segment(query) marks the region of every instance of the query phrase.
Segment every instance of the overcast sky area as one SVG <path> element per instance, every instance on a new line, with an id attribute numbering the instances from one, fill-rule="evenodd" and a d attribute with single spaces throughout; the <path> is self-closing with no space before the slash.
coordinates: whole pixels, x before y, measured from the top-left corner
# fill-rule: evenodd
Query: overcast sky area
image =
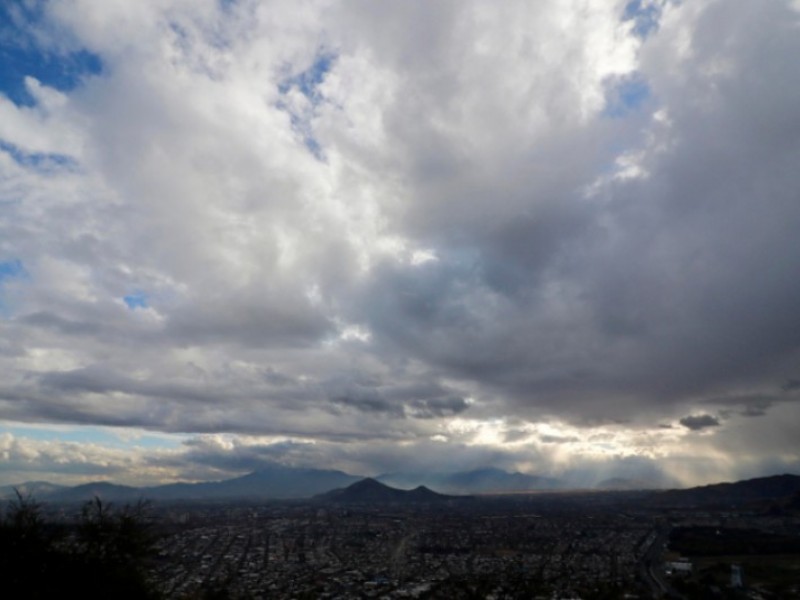
<path id="1" fill-rule="evenodd" d="M 470 1 L 16 0 L 0 7 L 0 485 L 38 479 L 67 484 L 100 479 L 132 484 L 229 478 L 273 462 L 373 475 L 386 472 L 463 470 L 492 466 L 592 485 L 610 476 L 689 485 L 800 470 L 800 2 L 785 0 L 616 0 Z"/>

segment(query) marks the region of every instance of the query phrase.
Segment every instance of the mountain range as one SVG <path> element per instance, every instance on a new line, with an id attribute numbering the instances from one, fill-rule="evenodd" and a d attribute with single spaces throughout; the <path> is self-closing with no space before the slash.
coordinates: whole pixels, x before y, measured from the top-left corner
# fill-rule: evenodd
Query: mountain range
<path id="1" fill-rule="evenodd" d="M 96 496 L 106 501 L 121 502 L 133 501 L 143 498 L 154 500 L 222 500 L 245 499 L 282 499 L 305 498 L 354 483 L 362 478 L 339 471 L 305 468 L 294 468 L 275 464 L 236 478 L 220 481 L 193 483 L 177 483 L 147 487 L 133 487 L 104 482 L 92 482 L 72 487 L 53 486 L 49 490 L 43 482 L 37 482 L 35 486 L 24 484 L 0 489 L 0 497 L 13 497 L 15 487 L 22 493 L 31 495 L 38 499 L 54 502 L 79 502 L 90 500 Z"/>
<path id="2" fill-rule="evenodd" d="M 147 487 L 132 487 L 101 481 L 69 487 L 38 481 L 0 488 L 0 499 L 14 498 L 16 492 L 49 502 L 81 502 L 98 497 L 105 501 L 130 502 L 141 498 L 164 501 L 178 500 L 297 499 L 317 498 L 349 502 L 352 496 L 363 500 L 371 495 L 382 501 L 409 501 L 429 501 L 444 494 L 461 494 L 506 493 L 566 489 L 559 480 L 490 468 L 455 473 L 425 474 L 399 473 L 385 474 L 373 479 L 356 476 L 341 471 L 290 467 L 274 464 L 243 476 L 221 481 L 194 483 L 177 483 Z M 655 507 L 727 507 L 763 504 L 775 500 L 797 504 L 800 493 L 800 475 L 778 475 L 732 483 L 723 483 L 681 490 L 676 489 L 656 492 L 649 496 L 648 505 Z M 629 480 L 608 480 L 602 487 L 608 489 L 643 488 L 648 486 Z"/>
<path id="3" fill-rule="evenodd" d="M 364 478 L 340 471 L 289 467 L 273 464 L 243 476 L 227 480 L 195 483 L 177 483 L 146 487 L 131 487 L 103 481 L 92 482 L 72 487 L 58 486 L 44 482 L 36 482 L 0 488 L 0 498 L 12 498 L 15 488 L 38 499 L 56 502 L 78 502 L 92 499 L 96 496 L 106 501 L 123 502 L 145 498 L 155 500 L 219 500 L 242 499 L 294 499 L 307 498 L 355 483 Z M 499 469 L 488 468 L 464 472 L 431 474 L 398 473 L 381 475 L 376 479 L 385 484 L 397 488 L 410 489 L 422 486 L 453 494 L 497 493 L 552 489 L 561 487 L 558 480 L 519 473 L 509 473 Z"/>

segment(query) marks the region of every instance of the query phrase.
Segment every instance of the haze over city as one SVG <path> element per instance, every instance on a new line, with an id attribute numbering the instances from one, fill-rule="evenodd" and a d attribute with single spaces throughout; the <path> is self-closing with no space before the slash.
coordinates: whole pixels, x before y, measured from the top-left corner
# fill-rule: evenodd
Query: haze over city
<path id="1" fill-rule="evenodd" d="M 0 6 L 0 486 L 35 480 L 73 485 L 98 479 L 133 485 L 228 479 L 271 465 L 336 469 L 357 475 L 458 472 L 489 467 L 555 478 L 577 488 L 617 478 L 665 488 L 800 471 L 800 3 L 795 0 L 594 0 L 522 2 L 366 2 L 219 0 L 20 0 Z"/>

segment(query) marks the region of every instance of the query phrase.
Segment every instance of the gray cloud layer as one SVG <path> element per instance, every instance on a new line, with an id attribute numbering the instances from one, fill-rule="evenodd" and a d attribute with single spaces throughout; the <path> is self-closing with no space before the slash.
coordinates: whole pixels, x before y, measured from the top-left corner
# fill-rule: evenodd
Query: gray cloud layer
<path id="1" fill-rule="evenodd" d="M 540 432 L 541 447 L 513 451 L 509 464 L 562 464 L 555 450 L 582 442 L 573 429 L 625 423 L 629 437 L 614 446 L 622 454 L 629 441 L 672 419 L 725 447 L 724 430 L 768 419 L 777 406 L 798 420 L 800 223 L 800 69 L 797 3 L 706 0 L 689 3 L 647 2 L 634 20 L 623 2 L 544 3 L 308 3 L 302 11 L 284 2 L 100 3 L 89 0 L 51 0 L 35 30 L 39 44 L 56 54 L 84 48 L 100 58 L 104 70 L 67 93 L 29 79 L 36 105 L 24 108 L 0 96 L 0 262 L 21 261 L 26 274 L 0 278 L 0 417 L 8 422 L 130 426 L 171 432 L 260 434 L 358 446 L 359 457 L 371 456 L 364 440 L 391 440 L 422 452 L 464 420 L 507 423 L 508 444 L 525 438 L 524 424 L 559 423 L 566 431 Z M 772 460 L 771 450 L 753 444 L 754 462 Z M 370 464 L 343 451 L 341 464 Z M 67 156 L 69 160 L 23 160 L 21 156 Z M 389 449 L 371 464 L 390 467 Z M 673 452 L 654 444 L 653 461 Z M 796 443 L 786 451 L 800 461 Z"/>

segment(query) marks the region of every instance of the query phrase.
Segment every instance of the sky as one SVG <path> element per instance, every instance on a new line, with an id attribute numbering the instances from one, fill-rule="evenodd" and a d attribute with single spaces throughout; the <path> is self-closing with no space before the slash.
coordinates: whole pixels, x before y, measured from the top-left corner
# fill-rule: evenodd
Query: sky
<path id="1" fill-rule="evenodd" d="M 39 480 L 70 484 L 101 479 L 136 485 L 229 478 L 272 463 L 338 469 L 357 474 L 454 471 L 493 467 L 555 477 L 581 486 L 620 476 L 665 485 L 692 485 L 800 470 L 800 2 L 785 0 L 609 0 L 475 1 L 13 0 L 0 5 L 0 485 Z"/>

